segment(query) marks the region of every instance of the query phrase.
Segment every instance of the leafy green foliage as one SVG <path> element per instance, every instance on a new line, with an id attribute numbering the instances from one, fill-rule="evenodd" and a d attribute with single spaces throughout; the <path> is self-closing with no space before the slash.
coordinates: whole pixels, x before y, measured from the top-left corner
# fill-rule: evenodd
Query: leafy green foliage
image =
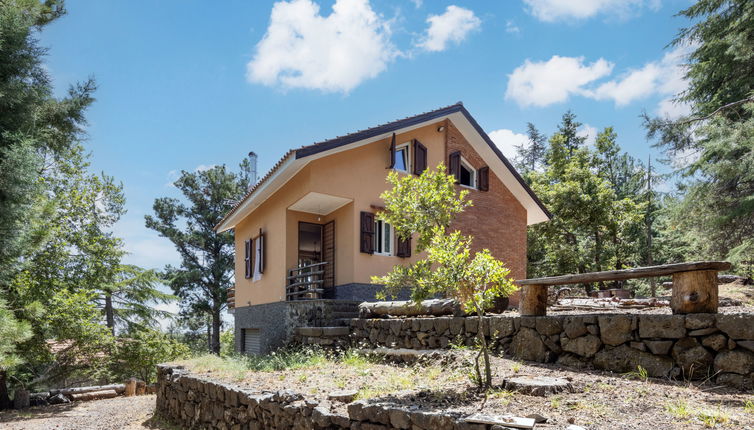
<path id="1" fill-rule="evenodd" d="M 115 373 L 123 379 L 135 376 L 149 383 L 154 382 L 156 378 L 156 365 L 162 363 L 184 358 L 190 353 L 187 346 L 156 330 L 145 329 L 132 332 L 118 339 L 118 360 Z"/>
<path id="2" fill-rule="evenodd" d="M 510 271 L 486 249 L 476 252 L 472 257 L 472 237 L 463 235 L 460 231 L 448 231 L 455 216 L 472 203 L 465 200 L 468 191 L 457 191 L 454 177 L 445 173 L 445 168 L 441 163 L 435 170 L 427 169 L 418 177 L 411 175 L 401 176 L 392 171 L 388 176 L 388 181 L 394 187 L 380 195 L 385 203 L 385 210 L 379 213 L 378 218 L 393 224 L 401 237 L 406 238 L 415 233 L 418 239 L 417 252 L 426 251 L 426 257 L 407 266 L 397 265 L 385 276 L 371 278 L 374 283 L 385 284 L 385 294 L 394 296 L 404 288 L 410 288 L 412 299 L 418 302 L 426 298 L 438 295 L 457 299 L 468 313 L 477 313 L 480 330 L 485 310 L 491 306 L 497 297 L 510 295 L 516 288 L 508 276 Z M 483 334 L 479 336 L 480 349 L 475 362 L 475 368 L 480 386 L 487 387 L 491 386 L 491 372 L 489 360 L 489 349 Z M 483 377 L 480 368 L 480 358 L 483 358 L 485 373 Z"/>

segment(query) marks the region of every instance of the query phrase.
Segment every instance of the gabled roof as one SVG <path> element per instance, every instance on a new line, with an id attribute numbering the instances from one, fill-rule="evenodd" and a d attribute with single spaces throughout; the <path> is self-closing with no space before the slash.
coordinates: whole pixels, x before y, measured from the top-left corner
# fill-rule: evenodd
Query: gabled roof
<path id="1" fill-rule="evenodd" d="M 475 135 L 483 144 L 481 150 L 490 154 L 479 153 L 489 163 L 491 168 L 527 210 L 527 224 L 533 224 L 549 220 L 551 214 L 507 159 L 461 103 L 462 101 L 452 105 L 362 130 L 346 135 L 290 150 L 269 170 L 225 216 L 215 227 L 216 231 L 221 232 L 234 228 L 238 221 L 257 207 L 302 168 L 311 161 L 345 149 L 350 145 L 356 146 L 386 139 L 393 133 L 402 133 L 441 119 L 450 119 L 471 144 Z M 495 160 L 501 165 L 496 169 Z"/>

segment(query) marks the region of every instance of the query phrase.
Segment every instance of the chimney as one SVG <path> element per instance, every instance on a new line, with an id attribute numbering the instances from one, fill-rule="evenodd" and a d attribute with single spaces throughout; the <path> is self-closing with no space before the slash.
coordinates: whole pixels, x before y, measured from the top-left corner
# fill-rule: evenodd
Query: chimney
<path id="1" fill-rule="evenodd" d="M 254 151 L 248 153 L 250 164 L 250 168 L 249 189 L 256 185 L 257 179 L 257 155 Z"/>

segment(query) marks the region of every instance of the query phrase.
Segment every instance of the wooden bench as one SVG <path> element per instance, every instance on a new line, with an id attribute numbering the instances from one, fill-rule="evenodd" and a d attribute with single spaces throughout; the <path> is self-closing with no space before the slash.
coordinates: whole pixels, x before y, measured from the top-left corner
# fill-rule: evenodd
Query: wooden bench
<path id="1" fill-rule="evenodd" d="M 672 275 L 672 294 L 670 306 L 674 314 L 700 313 L 717 313 L 718 297 L 717 272 L 731 269 L 731 264 L 727 262 L 713 261 L 698 262 L 680 263 L 620 270 L 576 274 L 530 279 L 515 281 L 521 288 L 519 307 L 520 315 L 539 316 L 546 314 L 548 286 L 555 285 L 580 284 L 600 282 L 655 277 Z"/>

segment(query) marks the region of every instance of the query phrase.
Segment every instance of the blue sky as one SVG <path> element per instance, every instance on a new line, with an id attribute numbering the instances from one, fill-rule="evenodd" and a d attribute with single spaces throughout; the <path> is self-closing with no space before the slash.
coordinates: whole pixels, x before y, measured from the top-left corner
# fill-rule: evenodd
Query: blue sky
<path id="1" fill-rule="evenodd" d="M 682 75 L 683 49 L 665 48 L 686 21 L 673 15 L 690 4 L 688 0 L 603 0 L 409 1 L 357 0 L 225 1 L 127 1 L 73 0 L 67 3 L 68 14 L 39 35 L 43 45 L 50 48 L 46 63 L 60 96 L 73 83 L 94 75 L 99 85 L 96 104 L 89 110 L 88 143 L 94 167 L 124 182 L 128 212 L 116 228 L 131 253 L 127 261 L 152 268 L 179 261 L 169 242 L 144 227 L 144 215 L 150 213 L 154 198 L 177 195 L 170 183 L 180 170 L 192 170 L 223 163 L 234 166 L 251 150 L 258 152 L 260 174 L 270 168 L 287 149 L 461 101 L 506 153 L 521 140 L 527 121 L 551 134 L 564 111 L 572 109 L 592 137 L 597 129 L 613 125 L 625 150 L 644 160 L 652 151 L 645 139 L 639 116 L 642 111 L 672 116 L 684 112 L 684 107 L 671 103 L 672 96 L 686 87 Z"/>

